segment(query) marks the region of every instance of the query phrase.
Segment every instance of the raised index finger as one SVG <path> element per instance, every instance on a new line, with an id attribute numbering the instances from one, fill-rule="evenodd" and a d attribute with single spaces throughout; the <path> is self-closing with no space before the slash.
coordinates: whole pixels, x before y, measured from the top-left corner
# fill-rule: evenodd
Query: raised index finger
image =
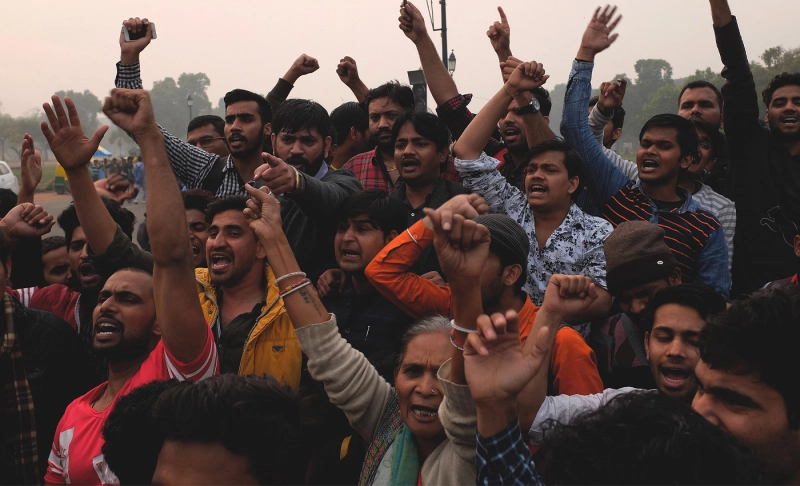
<path id="1" fill-rule="evenodd" d="M 504 25 L 508 25 L 506 14 L 504 12 L 503 8 L 500 6 L 497 7 L 503 26 Z"/>

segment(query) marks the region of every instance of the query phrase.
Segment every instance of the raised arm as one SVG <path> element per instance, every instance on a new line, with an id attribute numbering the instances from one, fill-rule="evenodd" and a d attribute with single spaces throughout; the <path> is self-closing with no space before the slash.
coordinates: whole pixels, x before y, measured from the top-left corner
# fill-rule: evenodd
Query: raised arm
<path id="1" fill-rule="evenodd" d="M 500 21 L 496 21 L 488 28 L 487 35 L 500 63 L 505 62 L 512 54 L 510 47 L 510 26 L 506 16 L 501 6 L 497 7 L 500 18 Z M 503 81 L 504 83 L 508 80 L 504 72 L 503 75 Z"/>
<path id="2" fill-rule="evenodd" d="M 527 113 L 522 115 L 523 123 L 523 127 L 529 148 L 545 141 L 554 139 L 555 135 L 549 127 L 549 123 L 539 111 L 535 113 Z M 524 63 L 520 60 L 510 56 L 507 60 L 500 65 L 505 79 L 509 79 L 519 65 Z M 527 107 L 534 97 L 533 93 L 527 90 L 522 90 L 515 99 L 519 108 Z"/>
<path id="3" fill-rule="evenodd" d="M 565 138 L 583 158 L 588 184 L 595 193 L 598 205 L 604 206 L 611 197 L 628 183 L 629 179 L 613 165 L 603 152 L 602 146 L 594 137 L 588 125 L 587 112 L 591 90 L 591 76 L 595 55 L 609 47 L 617 39 L 617 34 L 610 34 L 622 17 L 613 18 L 617 8 L 606 7 L 603 11 L 597 9 L 585 31 L 569 78 L 561 127 L 561 131 Z"/>
<path id="4" fill-rule="evenodd" d="M 314 58 L 305 54 L 301 54 L 293 63 L 283 77 L 278 79 L 276 84 L 271 91 L 267 94 L 266 98 L 274 112 L 278 107 L 282 103 L 286 100 L 294 85 L 300 77 L 314 72 L 319 69 L 319 62 Z"/>
<path id="5" fill-rule="evenodd" d="M 362 104 L 365 103 L 369 89 L 360 78 L 355 60 L 349 56 L 344 56 L 337 66 L 336 72 L 343 84 L 345 84 L 352 91 L 355 96 L 357 101 Z"/>
<path id="6" fill-rule="evenodd" d="M 75 207 L 89 246 L 96 255 L 104 254 L 113 241 L 117 226 L 95 189 L 95 184 L 87 167 L 109 126 L 105 125 L 99 127 L 91 139 L 86 136 L 81 126 L 76 107 L 70 98 L 65 98 L 63 106 L 59 97 L 54 95 L 52 99 L 52 107 L 46 102 L 43 106 L 50 124 L 42 121 L 41 128 L 54 155 L 66 172 Z"/>
<path id="7" fill-rule="evenodd" d="M 404 33 L 416 46 L 423 71 L 431 93 L 437 105 L 442 105 L 459 94 L 455 82 L 450 75 L 428 33 L 422 14 L 411 2 L 404 2 L 400 9 L 399 26 Z"/>
<path id="8" fill-rule="evenodd" d="M 257 190 L 247 184 L 246 189 L 251 196 L 244 213 L 266 253 L 267 260 L 276 276 L 283 278 L 280 284 L 283 294 L 283 301 L 304 352 L 309 357 L 308 368 L 312 378 L 323 382 L 329 397 L 347 416 L 351 424 L 365 440 L 371 441 L 392 394 L 390 386 L 369 363 L 363 354 L 353 349 L 340 335 L 333 316 L 324 308 L 313 285 L 305 283 L 298 264 L 282 228 L 279 203 L 267 186 Z M 297 290 L 287 294 L 284 289 L 301 283 Z"/>
<path id="9" fill-rule="evenodd" d="M 449 316 L 453 314 L 453 304 L 451 300 L 451 287 L 441 286 L 428 279 L 408 271 L 425 248 L 433 242 L 433 224 L 431 217 L 427 216 L 391 241 L 370 263 L 365 270 L 365 274 L 374 288 L 411 317 L 418 318 L 438 314 Z M 489 211 L 482 198 L 476 194 L 455 196 L 440 207 L 437 211 L 460 215 L 467 218 L 474 218 Z"/>
<path id="10" fill-rule="evenodd" d="M 509 79 L 503 86 L 475 117 L 454 146 L 454 152 L 459 159 L 472 160 L 476 159 L 480 156 L 482 149 L 490 137 L 499 119 L 505 115 L 512 100 L 516 99 L 524 105 L 528 102 L 525 92 L 536 88 L 544 84 L 549 77 L 545 74 L 542 64 L 534 62 L 523 63 L 516 66 Z M 541 114 L 537 114 L 533 117 L 541 118 Z"/>
<path id="11" fill-rule="evenodd" d="M 723 97 L 723 117 L 725 124 L 725 132 L 732 156 L 731 163 L 745 161 L 746 157 L 737 157 L 736 154 L 747 150 L 754 137 L 766 137 L 766 132 L 760 125 L 759 97 L 737 21 L 732 15 L 727 0 L 709 0 L 717 47 L 724 66 L 721 75 L 726 81 L 720 90 Z"/>
<path id="12" fill-rule="evenodd" d="M 152 106 L 147 92 L 115 89 L 105 101 L 102 111 L 118 126 L 136 137 L 142 152 L 150 208 L 147 223 L 154 263 L 153 282 L 156 310 L 163 343 L 168 350 L 181 362 L 190 363 L 200 356 L 209 338 L 208 327 L 198 300 L 188 235 L 185 229 L 187 225 L 184 211 L 174 209 L 182 208 L 183 200 L 168 160 L 163 137 L 155 121 Z"/>
<path id="13" fill-rule="evenodd" d="M 42 177 L 42 166 L 41 155 L 38 150 L 35 150 L 33 137 L 26 133 L 23 140 L 21 157 L 20 186 L 19 192 L 17 200 L 17 204 L 27 203 L 34 203 L 34 195 L 36 188 L 40 182 Z"/>

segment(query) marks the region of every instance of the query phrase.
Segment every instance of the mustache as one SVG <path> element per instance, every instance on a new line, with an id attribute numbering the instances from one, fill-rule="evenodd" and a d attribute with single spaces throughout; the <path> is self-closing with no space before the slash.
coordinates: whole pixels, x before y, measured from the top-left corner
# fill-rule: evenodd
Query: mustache
<path id="1" fill-rule="evenodd" d="M 291 165 L 301 165 L 306 166 L 310 165 L 310 161 L 303 157 L 304 156 L 297 155 L 293 155 L 288 158 L 285 162 Z"/>

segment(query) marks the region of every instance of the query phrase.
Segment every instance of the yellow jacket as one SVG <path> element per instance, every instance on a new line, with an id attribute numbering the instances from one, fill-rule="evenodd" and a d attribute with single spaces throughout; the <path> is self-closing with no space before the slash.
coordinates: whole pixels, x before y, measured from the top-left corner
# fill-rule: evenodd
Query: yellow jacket
<path id="1" fill-rule="evenodd" d="M 271 374 L 279 381 L 294 388 L 299 387 L 302 362 L 301 348 L 283 301 L 279 295 L 279 290 L 275 285 L 275 277 L 270 267 L 265 265 L 267 296 L 264 307 L 246 341 L 243 352 L 238 374 L 243 375 L 254 374 L 258 375 Z M 195 269 L 200 303 L 209 325 L 213 324 L 218 317 L 218 311 L 216 291 L 210 280 L 208 270 L 204 268 Z"/>

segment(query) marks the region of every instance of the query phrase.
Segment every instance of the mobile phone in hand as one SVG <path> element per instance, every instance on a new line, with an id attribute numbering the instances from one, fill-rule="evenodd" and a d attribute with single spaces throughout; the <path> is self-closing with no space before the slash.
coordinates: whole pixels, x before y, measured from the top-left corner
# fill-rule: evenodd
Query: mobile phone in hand
<path id="1" fill-rule="evenodd" d="M 143 29 L 136 33 L 129 31 L 123 24 L 122 28 L 122 32 L 124 36 L 124 40 L 127 42 L 131 42 L 145 37 L 147 29 Z M 149 21 L 148 26 L 152 31 L 152 39 L 156 39 L 157 37 L 155 24 Z"/>

